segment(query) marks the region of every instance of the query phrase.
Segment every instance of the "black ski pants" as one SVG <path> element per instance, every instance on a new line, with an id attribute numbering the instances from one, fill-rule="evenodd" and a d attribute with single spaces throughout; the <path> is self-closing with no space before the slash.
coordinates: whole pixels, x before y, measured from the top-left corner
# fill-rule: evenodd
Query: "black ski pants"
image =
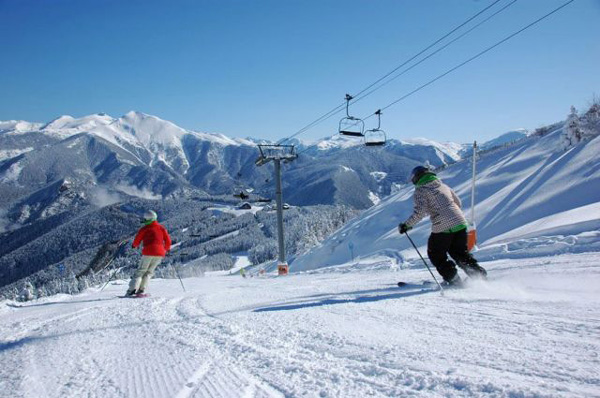
<path id="1" fill-rule="evenodd" d="M 467 231 L 464 229 L 460 231 L 452 233 L 433 233 L 429 236 L 427 253 L 430 260 L 445 281 L 450 281 L 457 273 L 456 265 L 458 264 L 462 269 L 471 267 L 475 268 L 479 268 L 477 261 L 469 252 L 467 246 Z M 455 262 L 451 261 L 448 257 L 449 254 Z"/>

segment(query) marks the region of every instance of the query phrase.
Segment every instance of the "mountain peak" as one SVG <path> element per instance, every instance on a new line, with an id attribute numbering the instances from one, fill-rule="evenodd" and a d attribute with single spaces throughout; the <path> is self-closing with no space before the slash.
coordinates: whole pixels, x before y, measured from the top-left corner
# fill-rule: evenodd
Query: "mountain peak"
<path id="1" fill-rule="evenodd" d="M 158 118 L 158 117 L 144 113 L 139 111 L 131 110 L 124 115 L 123 114 L 122 119 L 144 119 L 151 118 L 159 120 L 162 120 Z"/>
<path id="2" fill-rule="evenodd" d="M 10 120 L 8 121 L 0 121 L 0 132 L 24 133 L 38 130 L 44 124 L 40 123 L 29 122 L 21 120 Z"/>
<path id="3" fill-rule="evenodd" d="M 66 125 L 74 121 L 75 120 L 72 116 L 68 115 L 62 115 L 52 120 L 42 127 L 42 130 L 56 130 L 60 129 L 65 128 Z"/>

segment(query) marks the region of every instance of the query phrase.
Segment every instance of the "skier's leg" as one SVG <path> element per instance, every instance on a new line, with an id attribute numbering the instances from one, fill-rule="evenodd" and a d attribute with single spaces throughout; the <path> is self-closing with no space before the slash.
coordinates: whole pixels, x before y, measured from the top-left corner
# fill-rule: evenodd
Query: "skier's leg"
<path id="1" fill-rule="evenodd" d="M 152 256 L 142 256 L 139 267 L 132 276 L 130 281 L 128 290 L 126 294 L 133 294 L 138 290 L 141 283 L 144 275 L 147 271 L 150 264 L 152 260 Z"/>
<path id="2" fill-rule="evenodd" d="M 433 233 L 429 236 L 427 253 L 430 260 L 444 280 L 448 282 L 452 281 L 457 273 L 456 267 L 454 262 L 448 259 L 448 255 L 447 254 L 451 243 L 451 239 L 448 234 L 440 233 Z"/>
<path id="3" fill-rule="evenodd" d="M 470 276 L 486 277 L 487 273 L 485 269 L 479 265 L 477 261 L 468 250 L 467 241 L 467 232 L 466 229 L 459 231 L 447 235 L 452 235 L 452 241 L 449 250 L 449 254 L 464 271 Z"/>
<path id="4" fill-rule="evenodd" d="M 157 266 L 161 263 L 163 258 L 158 256 L 152 256 L 151 261 L 148 267 L 141 280 L 141 282 L 138 289 L 138 293 L 143 293 L 152 277 Z"/>

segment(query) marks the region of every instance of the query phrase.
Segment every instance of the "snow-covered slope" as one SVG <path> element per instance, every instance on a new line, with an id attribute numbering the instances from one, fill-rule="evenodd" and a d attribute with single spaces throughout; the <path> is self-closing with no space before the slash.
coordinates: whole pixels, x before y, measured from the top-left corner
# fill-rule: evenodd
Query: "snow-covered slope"
<path id="1" fill-rule="evenodd" d="M 35 131 L 41 128 L 44 125 L 41 123 L 35 123 L 19 120 L 11 120 L 9 121 L 0 121 L 0 133 L 8 133 L 17 134 Z"/>
<path id="2" fill-rule="evenodd" d="M 484 154 L 478 162 L 478 172 L 475 213 L 478 230 L 480 252 L 478 256 L 492 255 L 498 256 L 500 252 L 518 252 L 522 255 L 525 250 L 507 244 L 524 239 L 539 239 L 522 245 L 551 245 L 551 250 L 578 251 L 578 240 L 583 239 L 587 244 L 591 239 L 600 242 L 600 213 L 597 204 L 600 200 L 600 137 L 581 144 L 565 151 L 561 144 L 562 128 L 543 136 L 532 136 L 511 146 Z M 360 218 L 350 223 L 309 253 L 295 260 L 292 265 L 293 270 L 303 270 L 344 263 L 352 260 L 352 256 L 367 257 L 381 255 L 393 257 L 402 255 L 401 251 L 412 248 L 406 237 L 398 234 L 397 225 L 407 219 L 412 211 L 412 199 L 413 187 L 407 185 L 397 193 L 364 212 Z M 443 181 L 453 187 L 462 200 L 465 213 L 470 216 L 471 162 L 463 161 L 449 167 L 438 175 Z M 419 245 L 424 245 L 431 228 L 428 219 L 410 232 Z M 555 239 L 539 241 L 540 237 L 551 234 Z M 563 234 L 571 238 L 561 240 Z M 414 254 L 413 249 L 403 254 Z"/>
<path id="3" fill-rule="evenodd" d="M 520 129 L 510 131 L 505 133 L 496 138 L 486 142 L 480 145 L 480 150 L 487 150 L 514 142 L 518 141 L 527 137 L 529 133 L 526 129 Z"/>
<path id="4" fill-rule="evenodd" d="M 400 141 L 401 144 L 406 145 L 418 146 L 431 147 L 435 148 L 438 153 L 439 158 L 444 160 L 447 156 L 454 161 L 460 160 L 461 158 L 460 152 L 464 149 L 465 146 L 461 144 L 449 142 L 443 143 L 437 142 L 429 139 L 421 138 L 415 138 L 411 139 L 407 139 Z"/>
<path id="5" fill-rule="evenodd" d="M 328 397 L 332 398 L 395 397 L 469 397 L 480 398 L 517 397 L 597 397 L 600 390 L 599 359 L 600 258 L 597 253 L 490 262 L 482 264 L 490 271 L 491 282 L 481 282 L 463 290 L 447 291 L 443 297 L 429 285 L 415 285 L 400 289 L 394 286 L 397 280 L 417 282 L 430 278 L 426 270 L 413 268 L 393 272 L 388 262 L 356 269 L 331 269 L 279 278 L 242 278 L 238 275 L 183 279 L 185 294 L 178 280 L 151 280 L 148 299 L 116 299 L 126 290 L 126 281 L 118 281 L 99 293 L 99 287 L 75 296 L 58 296 L 27 303 L 0 302 L 0 398 L 138 397 L 153 398 L 176 397 L 237 398 Z"/>
<path id="6" fill-rule="evenodd" d="M 63 115 L 41 127 L 40 131 L 45 134 L 63 139 L 79 133 L 92 131 L 97 128 L 114 122 L 113 118 L 103 113 L 99 113 L 79 118 L 74 118 L 68 115 Z"/>

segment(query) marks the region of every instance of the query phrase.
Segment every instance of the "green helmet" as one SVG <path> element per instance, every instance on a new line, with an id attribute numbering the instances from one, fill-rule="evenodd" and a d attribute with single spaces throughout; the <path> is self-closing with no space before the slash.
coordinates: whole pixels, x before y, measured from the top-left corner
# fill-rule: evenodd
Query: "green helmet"
<path id="1" fill-rule="evenodd" d="M 157 220 L 157 214 L 156 212 L 152 210 L 149 210 L 144 213 L 142 221 L 143 224 L 148 225 Z"/>

